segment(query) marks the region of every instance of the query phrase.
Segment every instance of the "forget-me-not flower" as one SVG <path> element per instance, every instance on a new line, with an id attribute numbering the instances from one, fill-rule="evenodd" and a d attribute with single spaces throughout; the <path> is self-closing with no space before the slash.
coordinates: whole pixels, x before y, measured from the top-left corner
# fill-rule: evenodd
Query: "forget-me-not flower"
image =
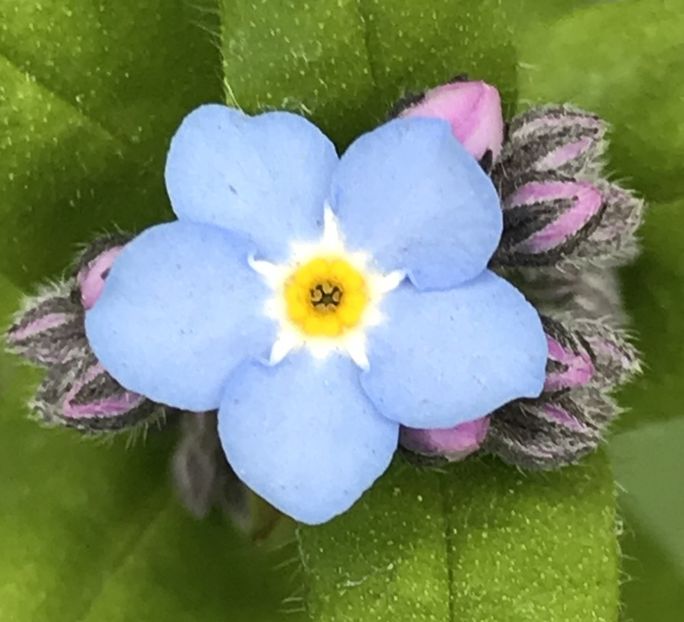
<path id="1" fill-rule="evenodd" d="M 478 163 L 453 136 L 447 121 L 423 118 L 396 119 L 357 139 L 340 159 L 327 137 L 303 117 L 282 111 L 252 117 L 222 105 L 206 105 L 187 116 L 172 141 L 166 168 L 167 189 L 178 221 L 152 227 L 127 244 L 114 263 L 101 296 L 85 318 L 90 345 L 106 370 L 125 388 L 172 407 L 197 411 L 219 409 L 219 434 L 229 462 L 244 482 L 282 511 L 306 523 L 321 523 L 348 509 L 387 467 L 397 446 L 399 425 L 426 429 L 446 428 L 482 417 L 513 399 L 538 396 L 544 384 L 547 344 L 537 312 L 513 286 L 486 268 L 503 232 L 498 194 Z"/>

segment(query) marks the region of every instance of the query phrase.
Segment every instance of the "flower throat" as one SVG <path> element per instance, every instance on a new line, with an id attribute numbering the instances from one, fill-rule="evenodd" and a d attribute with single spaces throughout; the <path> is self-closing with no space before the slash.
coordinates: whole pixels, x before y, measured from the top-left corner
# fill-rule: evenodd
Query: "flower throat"
<path id="1" fill-rule="evenodd" d="M 344 258 L 336 256 L 321 256 L 314 258 L 295 269 L 285 283 L 284 293 L 287 312 L 290 319 L 304 335 L 319 337 L 338 337 L 359 324 L 369 300 L 366 279 L 363 274 Z"/>

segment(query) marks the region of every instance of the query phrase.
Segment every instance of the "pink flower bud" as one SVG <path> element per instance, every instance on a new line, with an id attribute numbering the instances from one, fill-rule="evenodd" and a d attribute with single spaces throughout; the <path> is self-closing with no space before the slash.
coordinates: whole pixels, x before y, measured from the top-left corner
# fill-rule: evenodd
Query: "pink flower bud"
<path id="1" fill-rule="evenodd" d="M 497 455 L 506 462 L 525 468 L 554 469 L 577 462 L 582 456 L 595 450 L 604 437 L 607 428 L 619 413 L 619 408 L 611 396 L 611 391 L 635 376 L 640 370 L 639 354 L 629 342 L 627 334 L 601 321 L 584 319 L 559 321 L 546 317 L 542 317 L 549 348 L 546 382 L 543 393 L 538 399 L 513 401 L 491 415 L 491 423 L 483 450 Z"/>
<path id="2" fill-rule="evenodd" d="M 538 412 L 542 418 L 559 426 L 575 432 L 591 432 L 591 427 L 572 412 L 572 410 L 563 404 L 550 402 L 541 406 Z"/>
<path id="3" fill-rule="evenodd" d="M 109 376 L 99 363 L 93 361 L 91 365 L 85 366 L 75 378 L 70 387 L 61 398 L 61 413 L 65 419 L 75 422 L 92 418 L 115 418 L 133 414 L 135 409 L 143 405 L 146 401 L 143 396 L 125 390 Z"/>
<path id="4" fill-rule="evenodd" d="M 97 256 L 79 271 L 76 278 L 81 292 L 81 299 L 83 306 L 86 310 L 91 309 L 101 294 L 108 273 L 115 259 L 122 250 L 122 246 L 114 246 L 104 251 Z"/>
<path id="5" fill-rule="evenodd" d="M 412 451 L 423 455 L 444 457 L 451 461 L 458 461 L 478 450 L 486 437 L 489 426 L 489 417 L 484 417 L 446 429 L 423 429 L 401 428 L 400 439 L 401 445 Z"/>
<path id="6" fill-rule="evenodd" d="M 491 151 L 493 160 L 496 160 L 502 148 L 504 128 L 500 97 L 496 88 L 481 81 L 466 81 L 446 84 L 427 91 L 421 100 L 401 112 L 401 116 L 438 118 L 448 121 L 451 125 L 453 134 L 476 159 L 481 160 L 487 151 Z"/>
<path id="7" fill-rule="evenodd" d="M 548 206 L 550 222 L 527 238 L 522 245 L 530 252 L 535 253 L 546 252 L 561 245 L 587 227 L 600 212 L 603 204 L 603 198 L 599 190 L 589 182 L 550 181 L 548 182 L 531 182 L 522 187 L 507 201 L 505 209 L 529 208 L 533 206 Z"/>
<path id="8" fill-rule="evenodd" d="M 70 300 L 71 289 L 68 283 L 63 282 L 55 285 L 42 288 L 36 296 L 26 298 L 22 309 L 15 317 L 5 336 L 7 346 L 13 351 L 33 363 L 48 366 L 65 362 L 74 356 L 74 352 L 82 346 L 83 322 L 79 307 Z"/>
<path id="9" fill-rule="evenodd" d="M 549 392 L 560 391 L 584 386 L 590 383 L 595 373 L 593 362 L 589 353 L 581 351 L 577 348 L 567 347 L 559 341 L 547 335 L 549 359 L 554 365 L 553 370 L 547 373 L 544 391 Z"/>
<path id="10" fill-rule="evenodd" d="M 105 371 L 92 354 L 86 351 L 81 359 L 70 360 L 68 365 L 52 366 L 49 370 L 32 401 L 33 410 L 46 422 L 52 425 L 62 425 L 79 430 L 87 434 L 95 434 L 101 432 L 113 432 L 163 421 L 165 414 L 164 408 L 148 400 L 142 396 L 125 390 Z"/>
<path id="11" fill-rule="evenodd" d="M 606 145 L 605 139 L 606 125 L 598 116 L 569 106 L 565 105 L 535 107 L 517 116 L 511 121 L 506 152 L 502 159 L 502 165 L 506 168 L 509 175 L 515 175 L 516 170 L 522 165 L 525 172 L 534 171 L 540 173 L 551 172 L 575 175 L 584 170 L 599 170 Z"/>
<path id="12" fill-rule="evenodd" d="M 603 193 L 593 184 L 585 181 L 561 181 L 552 179 L 547 181 L 533 181 L 523 185 L 504 202 L 504 232 L 495 260 L 504 265 L 549 265 L 572 253 L 599 225 L 605 205 Z"/>
<path id="13" fill-rule="evenodd" d="M 556 469 L 577 462 L 585 455 L 595 450 L 602 440 L 604 424 L 599 423 L 601 416 L 597 416 L 593 405 L 584 402 L 582 394 L 576 401 L 564 395 L 553 402 L 534 401 L 526 403 L 520 401 L 511 403 L 494 414 L 485 449 L 510 464 L 529 469 Z"/>
<path id="14" fill-rule="evenodd" d="M 638 244 L 636 233 L 643 219 L 644 207 L 644 202 L 629 191 L 615 184 L 609 183 L 604 180 L 598 180 L 595 184 L 602 194 L 604 206 L 598 225 L 589 234 L 583 244 L 579 245 L 573 252 L 574 257 L 599 261 L 606 265 L 620 265 L 631 259 L 637 254 Z"/>

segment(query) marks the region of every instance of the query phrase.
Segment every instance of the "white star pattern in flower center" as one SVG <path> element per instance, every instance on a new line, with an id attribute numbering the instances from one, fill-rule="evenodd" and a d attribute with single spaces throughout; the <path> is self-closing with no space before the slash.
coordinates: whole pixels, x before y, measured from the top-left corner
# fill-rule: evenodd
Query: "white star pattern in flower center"
<path id="1" fill-rule="evenodd" d="M 324 358 L 334 352 L 345 352 L 361 369 L 368 369 L 369 365 L 366 349 L 366 330 L 382 322 L 381 301 L 387 293 L 397 288 L 407 275 L 402 270 L 382 274 L 373 269 L 372 257 L 362 252 L 351 252 L 347 249 L 336 218 L 330 207 L 326 205 L 324 211 L 324 230 L 320 241 L 312 243 L 293 243 L 291 257 L 286 263 L 278 264 L 251 258 L 250 265 L 267 283 L 274 294 L 265 302 L 264 313 L 278 323 L 279 331 L 270 353 L 271 365 L 280 362 L 293 350 L 306 346 L 316 358 Z"/>

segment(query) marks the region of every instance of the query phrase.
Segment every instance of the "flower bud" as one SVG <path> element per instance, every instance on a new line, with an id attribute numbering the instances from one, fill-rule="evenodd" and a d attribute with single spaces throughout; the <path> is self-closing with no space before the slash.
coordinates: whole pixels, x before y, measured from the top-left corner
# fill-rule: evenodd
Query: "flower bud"
<path id="1" fill-rule="evenodd" d="M 400 442 L 403 447 L 421 455 L 443 457 L 451 461 L 458 461 L 478 450 L 486 437 L 489 426 L 489 417 L 485 417 L 472 421 L 460 424 L 452 428 L 444 429 L 417 429 L 401 427 Z"/>
<path id="2" fill-rule="evenodd" d="M 544 388 L 544 394 L 554 393 L 591 386 L 601 391 L 614 388 L 632 379 L 641 370 L 639 355 L 622 330 L 612 327 L 601 321 L 585 319 L 561 322 L 545 317 L 541 317 L 549 346 L 546 382 Z"/>
<path id="3" fill-rule="evenodd" d="M 499 410 L 493 415 L 490 430 L 485 443 L 484 449 L 510 464 L 528 469 L 554 469 L 575 463 L 585 455 L 595 450 L 602 438 L 601 427 L 593 423 L 582 410 L 580 406 L 566 397 L 552 403 L 536 402 L 527 403 L 515 402 Z"/>
<path id="4" fill-rule="evenodd" d="M 632 259 L 638 253 L 638 244 L 636 233 L 643 219 L 644 207 L 644 202 L 629 191 L 617 185 L 600 179 L 595 185 L 603 197 L 604 208 L 596 226 L 579 243 L 572 253 L 573 260 L 580 260 L 602 266 L 616 266 L 621 265 Z"/>
<path id="5" fill-rule="evenodd" d="M 56 285 L 43 288 L 37 295 L 26 299 L 23 310 L 19 313 L 5 335 L 6 343 L 11 350 L 30 361 L 42 365 L 49 365 L 63 362 L 71 358 L 74 348 L 82 347 L 84 340 L 82 311 L 70 300 L 70 288 L 68 283 L 59 283 Z"/>
<path id="6" fill-rule="evenodd" d="M 641 372 L 640 354 L 630 342 L 627 333 L 617 328 L 611 327 L 601 320 L 583 319 L 564 324 L 543 318 L 547 339 L 556 341 L 562 348 L 567 371 L 573 369 L 577 380 L 581 377 L 585 381 L 574 386 L 590 384 L 601 390 L 614 388 L 629 381 Z M 560 359 L 556 351 L 553 356 Z M 549 358 L 552 360 L 551 348 Z M 591 365 L 591 374 L 588 373 Z"/>
<path id="7" fill-rule="evenodd" d="M 163 407 L 123 388 L 105 371 L 90 352 L 84 350 L 82 359 L 51 367 L 42 383 L 32 404 L 33 409 L 38 412 L 47 423 L 62 425 L 78 429 L 86 433 L 94 433 L 108 431 L 117 431 L 162 420 L 165 414 Z"/>
<path id="8" fill-rule="evenodd" d="M 600 169 L 603 154 L 605 150 L 606 125 L 598 116 L 569 106 L 538 106 L 516 116 L 510 123 L 507 144 L 501 159 L 502 173 L 511 179 L 533 173 L 561 173 L 568 176 L 573 176 L 587 169 L 594 170 Z"/>
<path id="9" fill-rule="evenodd" d="M 99 297 L 104 286 L 105 280 L 114 261 L 123 248 L 122 246 L 114 246 L 102 252 L 80 269 L 76 277 L 77 282 L 81 293 L 81 300 L 83 307 L 87 310 L 91 308 Z"/>
<path id="10" fill-rule="evenodd" d="M 487 152 L 491 152 L 493 160 L 497 160 L 502 148 L 504 128 L 500 97 L 496 88 L 481 81 L 458 81 L 443 85 L 427 91 L 421 99 L 403 110 L 399 116 L 437 118 L 449 121 L 454 135 L 477 160 L 482 160 Z"/>
<path id="11" fill-rule="evenodd" d="M 247 534 L 252 534 L 260 527 L 253 495 L 239 479 L 228 463 L 221 448 L 217 430 L 217 411 L 197 413 L 184 412 L 180 415 L 181 425 L 181 437 L 172 457 L 172 471 L 175 490 L 181 503 L 195 518 L 205 518 L 214 507 L 220 507 L 240 530 Z"/>
<path id="12" fill-rule="evenodd" d="M 598 188 L 589 182 L 548 180 L 529 182 L 513 193 L 504 203 L 504 231 L 495 261 L 507 266 L 552 265 L 569 254 L 597 228 L 604 208 L 604 197 Z"/>
<path id="13" fill-rule="evenodd" d="M 104 370 L 91 350 L 85 335 L 84 310 L 91 308 L 101 294 L 107 274 L 116 257 L 130 238 L 122 233 L 100 237 L 87 247 L 78 258 L 72 276 L 68 279 L 43 288 L 34 296 L 26 298 L 22 310 L 6 333 L 6 340 L 9 348 L 25 358 L 49 368 L 30 405 L 46 423 L 80 429 L 83 433 L 112 432 L 160 422 L 164 419 L 166 411 L 164 407 L 125 389 Z"/>
<path id="14" fill-rule="evenodd" d="M 594 375 L 594 366 L 590 356 L 587 352 L 577 351 L 570 347 L 565 346 L 557 340 L 547 335 L 549 366 L 544 387 L 544 392 L 552 392 L 584 386 L 590 382 Z"/>
<path id="15" fill-rule="evenodd" d="M 181 418 L 181 439 L 173 455 L 172 466 L 173 479 L 177 493 L 184 507 L 197 518 L 204 518 L 216 503 L 219 493 L 217 486 L 220 470 L 227 464 L 221 451 L 216 430 L 216 412 L 205 413 L 186 413 Z"/>
<path id="16" fill-rule="evenodd" d="M 628 342 L 624 333 L 599 321 L 577 320 L 567 325 L 543 316 L 542 320 L 549 345 L 547 377 L 543 393 L 538 399 L 516 401 L 506 405 L 491 415 L 491 424 L 483 449 L 498 456 L 507 462 L 526 468 L 551 469 L 573 463 L 599 446 L 608 425 L 620 412 L 609 392 L 633 377 L 640 369 L 638 353 Z"/>

